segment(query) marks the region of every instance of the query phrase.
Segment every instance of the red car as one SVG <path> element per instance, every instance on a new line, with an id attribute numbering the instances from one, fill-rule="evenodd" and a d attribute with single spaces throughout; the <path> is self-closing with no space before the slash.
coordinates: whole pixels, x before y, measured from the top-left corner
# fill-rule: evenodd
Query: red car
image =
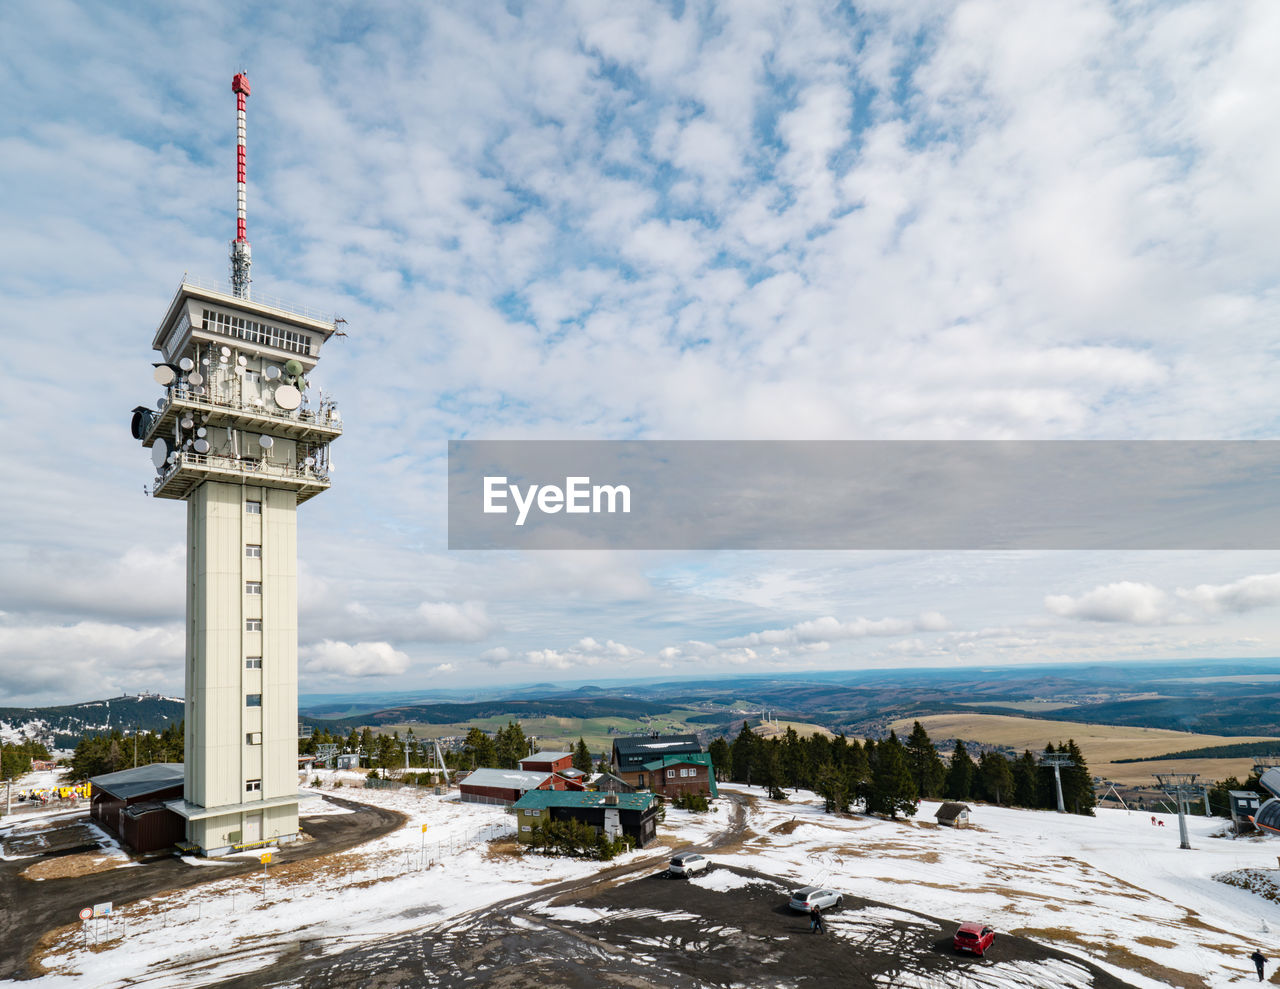
<path id="1" fill-rule="evenodd" d="M 977 923 L 965 923 L 960 925 L 953 938 L 953 947 L 956 952 L 970 952 L 982 958 L 986 950 L 990 948 L 994 940 L 994 930 L 988 926 Z"/>

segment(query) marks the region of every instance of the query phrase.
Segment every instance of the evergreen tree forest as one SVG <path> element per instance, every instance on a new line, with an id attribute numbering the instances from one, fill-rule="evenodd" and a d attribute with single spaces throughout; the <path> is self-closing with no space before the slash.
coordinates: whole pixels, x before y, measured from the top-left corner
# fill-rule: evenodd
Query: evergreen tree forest
<path id="1" fill-rule="evenodd" d="M 159 762 L 184 762 L 184 725 L 180 723 L 168 725 L 162 732 L 133 732 L 126 734 L 119 729 L 82 738 L 75 748 L 70 763 L 70 779 L 85 780 L 95 776 Z"/>
<path id="2" fill-rule="evenodd" d="M 892 732 L 886 740 L 861 740 L 840 735 L 830 738 L 816 733 L 804 739 L 790 727 L 784 735 L 764 739 L 745 722 L 732 740 L 716 739 L 709 748 L 719 778 L 761 787 L 774 799 L 784 799 L 788 789 L 809 789 L 821 796 L 828 812 L 841 813 L 856 809 L 892 817 L 914 815 L 918 799 L 979 800 L 995 804 L 1056 810 L 1057 802 L 1053 772 L 1028 750 L 1014 759 L 994 750 L 982 751 L 976 761 L 967 746 L 960 739 L 944 758 L 918 720 L 904 742 Z M 1073 740 L 1045 746 L 1048 753 L 1067 752 L 1074 765 L 1061 771 L 1065 809 L 1072 813 L 1092 815 L 1096 801 L 1087 762 Z"/>

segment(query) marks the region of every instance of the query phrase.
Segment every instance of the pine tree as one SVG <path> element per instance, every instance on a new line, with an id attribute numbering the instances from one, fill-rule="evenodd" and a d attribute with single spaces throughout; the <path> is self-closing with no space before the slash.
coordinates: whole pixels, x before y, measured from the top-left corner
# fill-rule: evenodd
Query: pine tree
<path id="1" fill-rule="evenodd" d="M 471 769 L 482 768 L 497 768 L 497 753 L 493 740 L 482 729 L 472 726 L 468 731 L 463 744 L 464 765 Z"/>
<path id="2" fill-rule="evenodd" d="M 573 767 L 583 773 L 590 773 L 592 765 L 592 757 L 584 738 L 581 735 L 574 749 L 572 761 Z"/>
<path id="3" fill-rule="evenodd" d="M 1060 742 L 1059 751 L 1068 753 L 1073 765 L 1062 770 L 1064 801 L 1067 810 L 1080 815 L 1093 816 L 1096 803 L 1096 796 L 1091 777 L 1083 754 L 1073 739 L 1069 739 L 1064 747 Z"/>
<path id="4" fill-rule="evenodd" d="M 717 780 L 726 780 L 731 764 L 731 752 L 729 744 L 723 737 L 718 737 L 710 743 L 708 751 Z"/>
<path id="5" fill-rule="evenodd" d="M 902 746 L 895 734 L 891 732 L 889 738 L 876 746 L 876 759 L 872 774 L 871 796 L 868 800 L 868 811 L 887 815 L 895 819 L 899 813 L 913 817 L 917 808 L 917 795 L 914 781 L 907 765 Z"/>
<path id="6" fill-rule="evenodd" d="M 1012 765 L 1014 787 L 1013 792 L 1013 803 L 1018 806 L 1030 808 L 1038 807 L 1038 765 L 1035 757 L 1028 749 Z"/>
<path id="7" fill-rule="evenodd" d="M 1014 790 L 1013 774 L 1008 761 L 1003 754 L 993 751 L 987 751 L 982 754 L 979 763 L 978 778 L 985 798 L 999 804 L 1011 798 Z"/>
<path id="8" fill-rule="evenodd" d="M 846 813 L 849 808 L 849 794 L 845 786 L 844 773 L 827 761 L 819 767 L 815 775 L 815 792 L 824 799 L 826 813 Z"/>
<path id="9" fill-rule="evenodd" d="M 972 793 L 975 766 L 962 740 L 957 739 L 946 774 L 946 793 L 949 799 L 962 801 L 969 799 Z"/>
<path id="10" fill-rule="evenodd" d="M 752 769 L 756 759 L 759 738 L 751 729 L 745 720 L 741 730 L 731 746 L 732 779 L 737 782 L 751 782 Z"/>
<path id="11" fill-rule="evenodd" d="M 935 797 L 941 792 L 946 772 L 943 762 L 923 725 L 917 719 L 910 735 L 904 744 L 905 757 L 918 791 L 922 797 Z"/>

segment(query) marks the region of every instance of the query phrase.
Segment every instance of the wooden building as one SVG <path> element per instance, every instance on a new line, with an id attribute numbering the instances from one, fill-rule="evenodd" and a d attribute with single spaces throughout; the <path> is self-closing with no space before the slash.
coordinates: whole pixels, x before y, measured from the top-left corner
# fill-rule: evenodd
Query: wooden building
<path id="1" fill-rule="evenodd" d="M 624 835 L 631 837 L 637 847 L 644 847 L 655 840 L 660 801 L 651 793 L 583 792 L 560 792 L 541 790 L 527 792 L 513 807 L 517 820 L 517 839 L 523 843 L 532 843 L 534 827 L 544 827 L 553 821 L 576 819 L 614 839 Z"/>
<path id="2" fill-rule="evenodd" d="M 182 763 L 157 763 L 91 778 L 91 819 L 116 835 L 128 848 L 138 852 L 158 851 L 174 845 L 185 838 L 185 819 L 165 805 L 165 801 L 182 799 L 184 786 L 184 767 Z"/>
<path id="3" fill-rule="evenodd" d="M 956 802 L 943 802 L 935 815 L 938 825 L 959 828 L 964 828 L 968 826 L 971 808 L 967 804 Z"/>

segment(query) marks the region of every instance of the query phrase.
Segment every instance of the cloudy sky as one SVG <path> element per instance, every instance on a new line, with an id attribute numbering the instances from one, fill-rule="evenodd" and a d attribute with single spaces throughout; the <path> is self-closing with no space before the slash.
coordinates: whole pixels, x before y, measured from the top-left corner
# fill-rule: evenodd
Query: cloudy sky
<path id="1" fill-rule="evenodd" d="M 144 498 L 151 460 L 128 433 L 128 410 L 152 400 L 150 337 L 184 271 L 224 279 L 234 223 L 234 70 L 249 72 L 249 225 L 256 289 L 339 313 L 351 335 L 328 345 L 315 379 L 340 399 L 348 432 L 335 447 L 335 487 L 300 510 L 300 661 L 303 692 L 415 689 L 567 679 L 884 666 L 1276 655 L 1279 553 L 449 553 L 444 498 L 446 441 L 457 438 L 730 439 L 1261 439 L 1275 436 L 1279 367 L 1276 230 L 1280 228 L 1280 80 L 1272 65 L 1280 7 L 1270 2 L 1111 4 L 1086 0 L 663 3 L 109 4 L 22 0 L 0 6 L 3 359 L 0 369 L 0 705 L 73 701 L 138 690 L 182 691 L 183 506 Z"/>

